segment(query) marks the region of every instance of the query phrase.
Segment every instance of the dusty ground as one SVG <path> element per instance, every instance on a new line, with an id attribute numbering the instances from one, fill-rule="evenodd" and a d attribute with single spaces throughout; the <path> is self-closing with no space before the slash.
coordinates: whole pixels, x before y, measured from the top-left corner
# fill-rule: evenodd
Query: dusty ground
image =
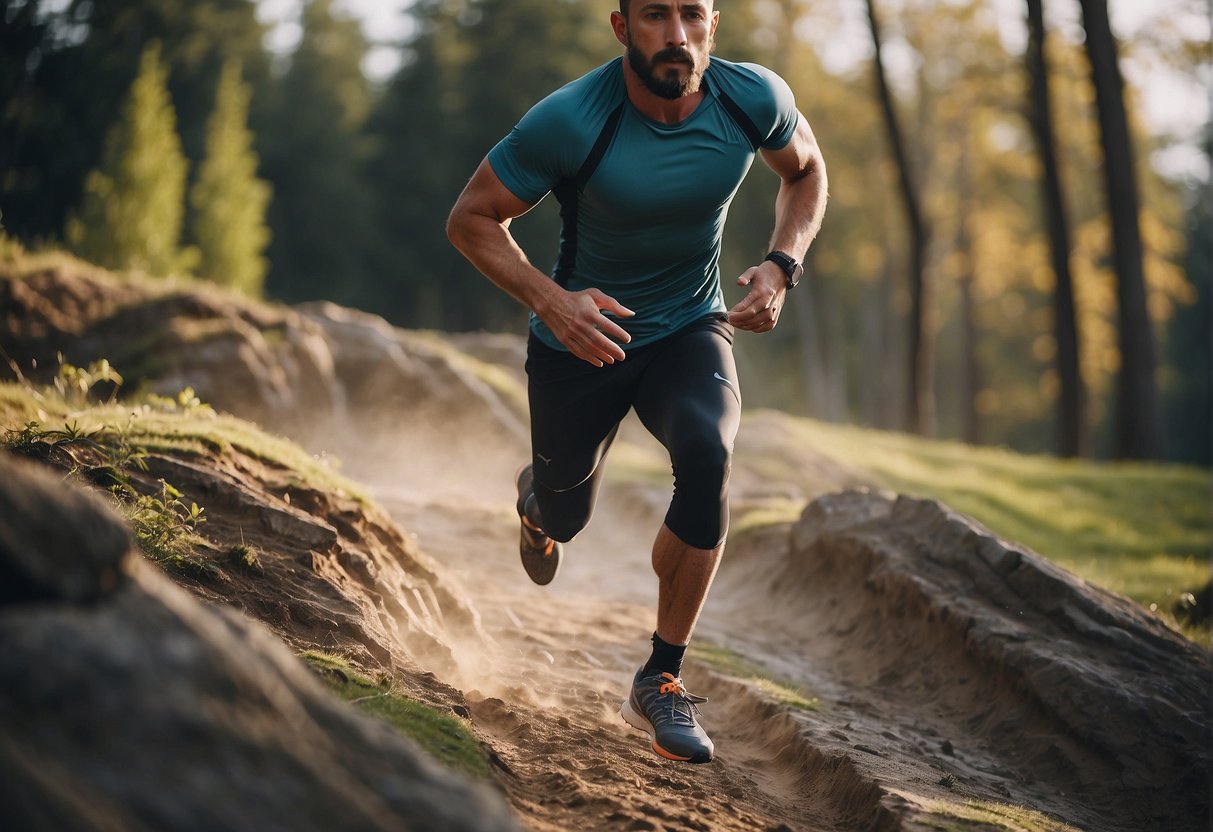
<path id="1" fill-rule="evenodd" d="M 635 666 L 647 656 L 656 591 L 647 553 L 668 499 L 660 485 L 610 485 L 589 530 L 566 548 L 566 564 L 551 587 L 532 586 L 518 564 L 509 470 L 491 462 L 464 481 L 448 467 L 428 493 L 379 482 L 377 498 L 426 551 L 445 566 L 447 583 L 477 609 L 492 644 L 485 650 L 472 640 L 456 654 L 460 670 L 450 681 L 466 693 L 474 724 L 500 757 L 502 783 L 525 825 L 534 829 L 769 829 L 830 830 L 935 828 L 924 810 L 934 801 L 1024 803 L 1088 828 L 1105 828 L 1051 784 L 1030 787 L 1006 753 L 969 746 L 971 708 L 933 707 L 869 676 L 880 663 L 868 650 L 900 650 L 898 640 L 857 651 L 848 628 L 833 626 L 848 598 L 801 593 L 792 604 L 814 614 L 811 622 L 782 608 L 752 580 L 788 557 L 786 524 L 735 539 L 701 622 L 699 638 L 738 651 L 766 674 L 792 686 L 821 707 L 816 711 L 779 705 L 754 684 L 692 659 L 683 669 L 688 688 L 712 700 L 703 709 L 703 723 L 716 742 L 718 759 L 705 767 L 671 764 L 652 755 L 646 737 L 625 725 L 616 712 Z M 932 679 L 911 681 L 928 700 Z M 435 476 L 425 460 L 414 459 L 417 470 Z M 950 789 L 939 784 L 946 774 L 954 778 Z M 974 698 L 988 693 L 975 684 Z"/>
<path id="2" fill-rule="evenodd" d="M 469 513 L 466 505 L 421 504 L 389 500 L 389 510 L 408 528 L 416 530 L 421 546 L 452 567 L 451 580 L 467 592 L 494 644 L 487 653 L 472 649 L 460 655 L 462 686 L 471 706 L 473 721 L 505 764 L 502 781 L 524 824 L 533 829 L 816 829 L 854 829 L 856 820 L 872 818 L 880 793 L 862 783 L 843 756 L 833 761 L 837 770 L 829 780 L 815 778 L 816 766 L 803 765 L 813 752 L 802 743 L 795 717 L 762 700 L 757 693 L 690 662 L 683 676 L 692 690 L 709 696 L 703 719 L 718 748 L 718 760 L 707 766 L 676 766 L 654 756 L 645 737 L 622 723 L 617 710 L 635 666 L 647 656 L 647 637 L 654 625 L 645 536 L 653 518 L 625 519 L 625 508 L 603 505 L 602 530 L 569 547 L 567 566 L 548 589 L 531 585 L 513 556 L 516 528 L 497 506 L 483 506 Z"/>

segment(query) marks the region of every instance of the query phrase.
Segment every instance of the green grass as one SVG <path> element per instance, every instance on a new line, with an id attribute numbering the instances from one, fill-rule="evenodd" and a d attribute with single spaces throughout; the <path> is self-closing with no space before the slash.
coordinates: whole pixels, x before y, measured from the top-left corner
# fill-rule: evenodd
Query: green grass
<path id="1" fill-rule="evenodd" d="M 913 828 L 943 832 L 967 832 L 994 829 L 1009 832 L 1079 832 L 1078 828 L 1023 807 L 986 801 L 969 800 L 962 804 L 956 804 L 940 801 L 930 801 L 926 807 L 928 814 L 913 817 Z"/>
<path id="2" fill-rule="evenodd" d="M 216 414 L 186 391 L 176 400 L 153 396 L 134 401 L 105 404 L 69 403 L 53 389 L 36 389 L 15 382 L 0 382 L 0 431 L 19 428 L 33 418 L 45 429 L 57 429 L 70 422 L 76 424 L 83 433 L 121 434 L 127 442 L 147 452 L 185 453 L 198 455 L 220 453 L 235 449 L 268 464 L 290 470 L 295 481 L 314 489 L 351 497 L 365 504 L 370 500 L 361 488 L 336 472 L 329 461 L 315 458 L 294 442 L 268 433 L 252 423 L 232 416 Z"/>
<path id="3" fill-rule="evenodd" d="M 819 698 L 808 696 L 795 686 L 774 678 L 765 670 L 729 648 L 698 638 L 688 648 L 688 657 L 694 661 L 700 662 L 720 673 L 752 684 L 777 703 L 800 710 L 817 711 L 822 707 Z"/>
<path id="4" fill-rule="evenodd" d="M 761 505 L 739 511 L 737 505 L 733 505 L 733 517 L 730 522 L 729 535 L 734 539 L 751 530 L 768 525 L 793 523 L 798 519 L 804 508 L 803 502 L 791 499 L 777 498 L 764 501 Z"/>
<path id="5" fill-rule="evenodd" d="M 1133 463 L 1101 463 L 1017 454 L 1002 449 L 978 447 L 786 417 L 782 421 L 793 439 L 868 474 L 880 486 L 901 493 L 937 499 L 954 509 L 977 519 L 998 535 L 1027 546 L 1086 579 L 1161 610 L 1169 609 L 1179 595 L 1209 581 L 1213 525 L 1211 472 L 1191 466 Z"/>
<path id="6" fill-rule="evenodd" d="M 373 680 L 358 672 L 342 657 L 318 651 L 304 651 L 300 657 L 315 670 L 337 695 L 365 712 L 380 718 L 414 741 L 429 754 L 452 770 L 473 778 L 489 777 L 488 763 L 468 723 L 454 715 L 394 692 L 389 677 Z"/>

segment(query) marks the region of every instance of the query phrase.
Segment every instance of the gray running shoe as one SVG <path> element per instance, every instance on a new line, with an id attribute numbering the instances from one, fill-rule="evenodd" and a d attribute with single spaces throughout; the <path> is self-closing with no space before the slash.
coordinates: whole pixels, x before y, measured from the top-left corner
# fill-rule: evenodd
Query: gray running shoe
<path id="1" fill-rule="evenodd" d="M 521 525 L 520 542 L 520 557 L 525 570 L 533 582 L 540 585 L 547 585 L 554 579 L 559 569 L 562 557 L 562 547 L 560 543 L 547 536 L 539 526 L 526 514 L 526 502 L 533 492 L 533 465 L 527 464 L 516 474 L 516 483 L 518 498 L 516 506 Z"/>
<path id="2" fill-rule="evenodd" d="M 650 736 L 654 752 L 665 759 L 694 763 L 708 763 L 714 758 L 714 744 L 697 722 L 698 705 L 709 700 L 688 693 L 681 680 L 668 673 L 654 671 L 645 676 L 643 665 L 634 677 L 629 698 L 621 704 L 620 713 L 625 722 Z"/>

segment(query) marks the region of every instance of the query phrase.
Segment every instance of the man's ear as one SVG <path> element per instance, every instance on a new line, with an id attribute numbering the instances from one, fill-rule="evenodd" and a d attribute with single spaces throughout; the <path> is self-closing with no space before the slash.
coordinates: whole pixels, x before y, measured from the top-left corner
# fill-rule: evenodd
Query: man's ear
<path id="1" fill-rule="evenodd" d="M 627 46 L 627 22 L 625 17 L 619 11 L 611 11 L 611 25 L 616 38 L 622 45 Z"/>

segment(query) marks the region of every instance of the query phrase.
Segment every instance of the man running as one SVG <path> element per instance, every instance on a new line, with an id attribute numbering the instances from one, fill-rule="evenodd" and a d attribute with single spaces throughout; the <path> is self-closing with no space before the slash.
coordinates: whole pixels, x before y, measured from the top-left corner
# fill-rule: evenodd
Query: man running
<path id="1" fill-rule="evenodd" d="M 447 228 L 452 243 L 487 277 L 531 311 L 527 362 L 533 457 L 517 476 L 522 565 L 537 584 L 553 580 L 566 543 L 588 523 L 602 479 L 603 459 L 630 408 L 670 453 L 675 482 L 674 496 L 651 552 L 660 592 L 651 657 L 636 673 L 620 713 L 629 724 L 651 735 L 654 752 L 668 759 L 699 763 L 711 761 L 715 746 L 695 719 L 701 698 L 688 693 L 679 678 L 683 656 L 720 561 L 728 525 L 727 485 L 741 402 L 732 349 L 734 328 L 762 334 L 776 327 L 786 296 L 802 275 L 801 260 L 819 228 L 826 201 L 826 172 L 815 138 L 784 80 L 763 67 L 710 58 L 719 15 L 711 0 L 622 0 L 610 23 L 626 53 L 539 101 L 481 163 L 452 209 Z M 724 304 L 718 265 L 726 211 L 756 152 L 781 179 L 769 255 L 737 278 L 748 294 L 730 310 Z M 558 259 L 550 277 L 534 267 L 509 233 L 510 220 L 525 213 L 551 191 L 561 203 L 562 231 Z"/>

